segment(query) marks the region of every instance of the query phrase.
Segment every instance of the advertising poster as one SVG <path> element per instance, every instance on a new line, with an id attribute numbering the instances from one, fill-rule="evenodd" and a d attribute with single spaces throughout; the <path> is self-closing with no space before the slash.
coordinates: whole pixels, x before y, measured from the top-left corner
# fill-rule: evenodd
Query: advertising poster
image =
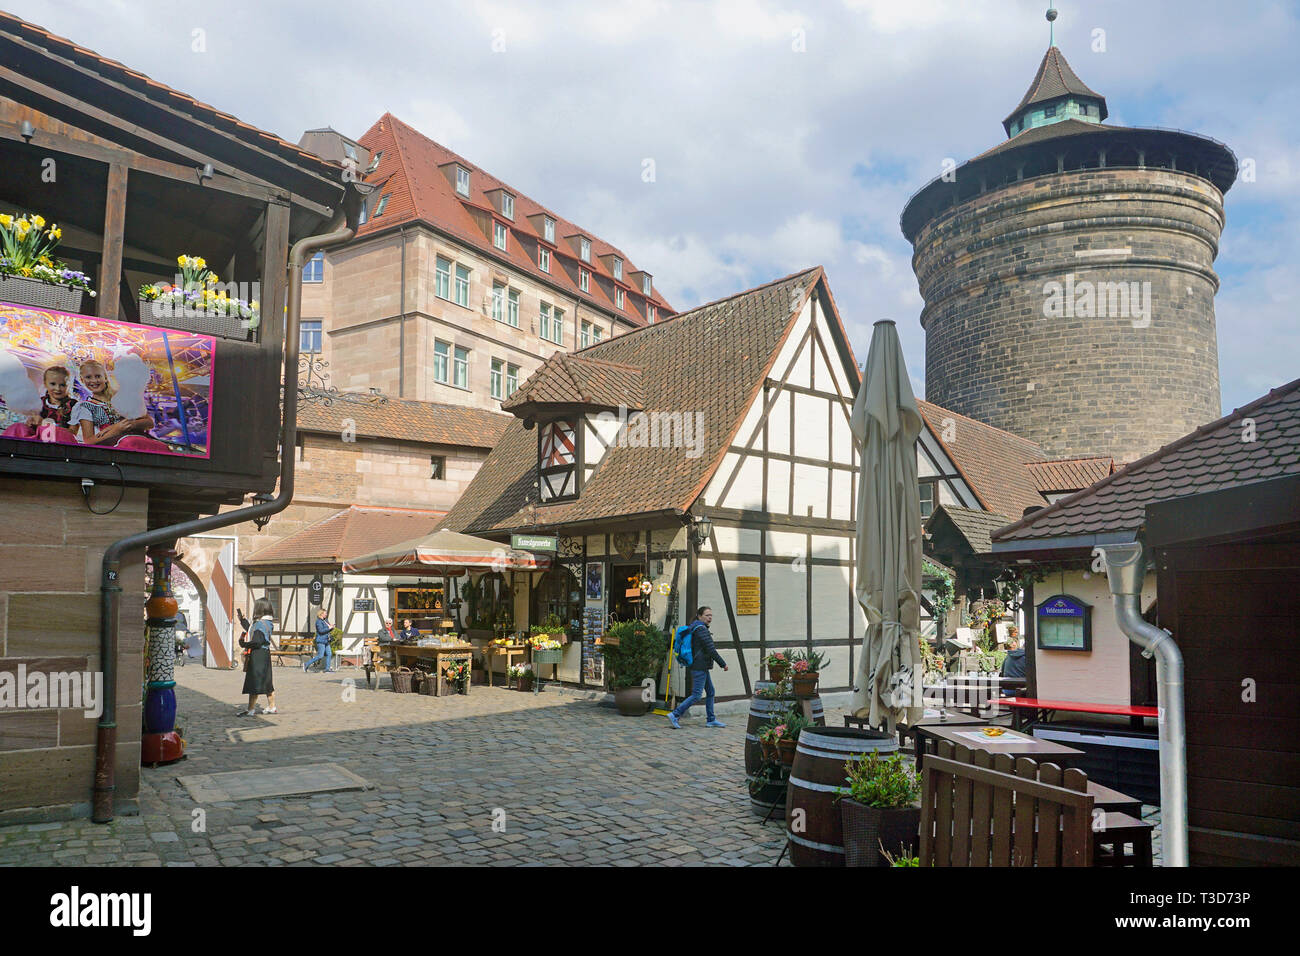
<path id="1" fill-rule="evenodd" d="M 103 320 L 27 306 L 0 303 L 0 437 L 36 442 L 89 445 L 133 452 L 210 458 L 210 404 L 215 348 L 214 337 L 130 323 Z"/>

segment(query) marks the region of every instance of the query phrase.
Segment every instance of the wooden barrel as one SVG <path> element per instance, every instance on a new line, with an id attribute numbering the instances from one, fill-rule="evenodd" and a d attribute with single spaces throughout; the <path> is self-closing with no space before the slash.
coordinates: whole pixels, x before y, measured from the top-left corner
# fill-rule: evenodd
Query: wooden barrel
<path id="1" fill-rule="evenodd" d="M 889 753 L 898 750 L 897 739 L 892 734 L 846 728 L 821 728 L 802 731 L 800 736 L 787 790 L 786 826 L 792 864 L 796 866 L 845 866 L 840 806 L 834 800 L 836 789 L 846 784 L 845 763 L 851 757 L 870 752 Z"/>
<path id="2" fill-rule="evenodd" d="M 746 731 L 744 750 L 745 769 L 747 777 L 752 777 L 762 764 L 761 747 L 758 740 L 758 732 L 777 715 L 800 703 L 794 698 L 767 699 L 759 697 L 753 697 L 751 703 Z M 821 697 L 816 697 L 811 700 L 814 722 L 819 726 L 825 726 L 825 717 Z M 755 690 L 772 687 L 771 682 L 756 682 Z"/>

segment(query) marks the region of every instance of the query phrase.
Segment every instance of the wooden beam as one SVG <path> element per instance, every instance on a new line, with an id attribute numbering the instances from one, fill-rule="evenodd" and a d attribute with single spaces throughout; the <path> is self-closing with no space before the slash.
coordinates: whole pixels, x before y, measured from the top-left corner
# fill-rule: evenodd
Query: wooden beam
<path id="1" fill-rule="evenodd" d="M 728 584 L 719 554 L 715 532 L 710 528 L 709 542 L 713 553 L 715 569 L 718 579 L 725 609 L 728 619 L 733 639 L 733 644 L 737 653 L 738 664 L 743 681 L 745 696 L 752 696 L 752 691 L 735 614 L 732 607 Z"/>
<path id="2" fill-rule="evenodd" d="M 289 224 L 290 210 L 288 205 L 272 201 L 266 207 L 265 243 L 262 258 L 260 298 L 263 340 L 267 334 L 278 335 L 283 342 L 284 306 L 288 275 Z"/>
<path id="3" fill-rule="evenodd" d="M 98 278 L 98 317 L 116 321 L 120 313 L 119 290 L 121 280 L 127 193 L 127 166 L 112 163 L 109 168 L 106 197 L 101 261 Z"/>

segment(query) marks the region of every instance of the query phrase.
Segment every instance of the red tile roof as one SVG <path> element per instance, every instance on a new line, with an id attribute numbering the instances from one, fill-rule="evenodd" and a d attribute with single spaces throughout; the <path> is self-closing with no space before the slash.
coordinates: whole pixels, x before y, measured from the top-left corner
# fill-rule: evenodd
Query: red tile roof
<path id="1" fill-rule="evenodd" d="M 319 175 L 338 177 L 339 167 L 273 134 L 246 123 L 227 113 L 171 88 L 141 73 L 11 14 L 0 10 L 0 33 L 6 33 L 43 48 L 77 65 L 88 69 L 157 101 L 284 158 Z"/>
<path id="2" fill-rule="evenodd" d="M 933 434 L 987 511 L 1009 516 L 1021 515 L 1026 507 L 1040 507 L 1045 503 L 1026 464 L 1045 459 L 1045 454 L 1036 443 L 919 399 L 918 405 Z"/>
<path id="3" fill-rule="evenodd" d="M 502 404 L 503 410 L 524 418 L 532 405 L 582 405 L 597 409 L 616 409 L 622 406 L 634 411 L 645 408 L 641 369 L 633 366 L 600 360 L 589 354 L 574 355 L 564 352 L 556 352 L 528 378 L 524 385 Z"/>
<path id="4" fill-rule="evenodd" d="M 1150 503 L 1253 483 L 1300 472 L 1300 379 L 1296 380 L 1132 463 L 1090 486 L 992 534 L 994 544 L 1139 531 L 1145 519 L 1145 509 Z M 1015 551 L 1014 546 L 998 550 Z"/>
<path id="5" fill-rule="evenodd" d="M 447 513 L 442 511 L 399 509 L 353 505 L 295 533 L 268 545 L 242 561 L 240 566 L 299 565 L 340 565 L 344 561 L 433 531 Z"/>
<path id="6" fill-rule="evenodd" d="M 574 502 L 536 505 L 537 437 L 519 421 L 513 422 L 448 515 L 443 527 L 472 534 L 550 528 L 573 522 L 686 511 L 692 505 L 718 467 L 742 419 L 757 396 L 807 297 L 821 293 L 834 322 L 838 322 L 821 267 L 807 270 L 610 339 L 575 354 L 641 369 L 646 413 L 699 414 L 699 454 L 691 457 L 684 448 L 612 446 Z"/>
<path id="7" fill-rule="evenodd" d="M 553 212 L 386 112 L 358 141 L 373 154 L 382 152 L 378 166 L 365 180 L 383 184 L 376 192 L 378 198 L 391 194 L 382 216 L 370 216 L 357 232 L 362 237 L 416 220 L 427 222 L 541 282 L 551 284 L 569 296 L 625 318 L 633 325 L 645 325 L 644 298 L 640 285 L 626 280 L 637 269 L 620 250 Z M 461 165 L 471 173 L 470 197 L 461 196 L 442 167 L 452 163 Z M 515 197 L 514 221 L 499 214 L 488 192 L 502 188 Z M 566 238 L 579 233 L 591 240 L 591 262 L 581 261 Z M 555 221 L 556 243 L 547 243 L 529 217 L 544 215 Z M 502 222 L 510 229 L 505 252 L 497 248 L 492 241 L 493 222 Z M 615 280 L 601 256 L 614 255 L 623 260 L 623 281 Z M 551 272 L 542 271 L 537 262 L 537 245 L 552 249 Z M 675 312 L 653 287 L 650 301 L 658 308 L 661 319 Z M 593 274 L 588 293 L 579 288 L 577 274 L 578 267 Z M 625 307 L 620 310 L 614 303 L 613 287 L 625 289 Z"/>
<path id="8" fill-rule="evenodd" d="M 1028 466 L 1031 476 L 1038 490 L 1043 494 L 1079 491 L 1114 472 L 1114 460 L 1107 456 L 1037 462 L 1030 462 Z"/>
<path id="9" fill-rule="evenodd" d="M 391 398 L 386 403 L 335 401 L 329 406 L 317 400 L 301 404 L 297 427 L 302 431 L 320 433 L 341 433 L 349 420 L 356 435 L 424 443 L 489 449 L 497 443 L 511 420 L 510 416 L 478 408 Z"/>

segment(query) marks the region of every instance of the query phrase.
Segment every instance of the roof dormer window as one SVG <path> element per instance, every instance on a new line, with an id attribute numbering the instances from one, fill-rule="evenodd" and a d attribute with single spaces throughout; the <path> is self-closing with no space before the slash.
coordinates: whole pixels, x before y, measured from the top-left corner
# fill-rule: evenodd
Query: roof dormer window
<path id="1" fill-rule="evenodd" d="M 583 262 L 591 262 L 591 244 L 590 240 L 584 237 L 580 237 L 579 242 L 580 250 L 580 257 Z"/>
<path id="2" fill-rule="evenodd" d="M 654 324 L 657 319 L 657 308 L 653 305 L 647 305 L 647 320 L 649 324 Z"/>
<path id="3" fill-rule="evenodd" d="M 376 218 L 383 215 L 387 205 L 391 197 L 392 193 L 384 193 L 381 197 L 373 213 L 373 217 Z"/>
<path id="4" fill-rule="evenodd" d="M 623 276 L 623 260 L 615 256 L 612 261 L 612 271 L 614 279 L 622 281 Z"/>
<path id="5" fill-rule="evenodd" d="M 624 307 L 624 292 L 622 288 L 615 288 L 615 304 L 618 309 L 622 310 Z"/>
<path id="6" fill-rule="evenodd" d="M 579 269 L 579 289 L 584 292 L 589 292 L 590 280 L 590 274 L 587 270 Z"/>
<path id="7" fill-rule="evenodd" d="M 469 170 L 460 166 L 456 166 L 456 191 L 461 195 L 467 197 L 470 195 L 470 174 Z"/>
<path id="8" fill-rule="evenodd" d="M 513 220 L 515 213 L 515 197 L 509 193 L 501 192 L 501 209 L 502 215 L 509 219 Z"/>
<path id="9" fill-rule="evenodd" d="M 539 257 L 538 261 L 539 267 L 542 271 L 549 274 L 551 270 L 551 251 L 544 247 L 539 247 Z"/>
<path id="10" fill-rule="evenodd" d="M 538 480 L 539 498 L 542 503 L 578 498 L 578 420 L 570 418 L 544 422 L 538 429 L 539 450 L 538 455 Z"/>
<path id="11" fill-rule="evenodd" d="M 378 167 L 382 159 L 384 150 L 380 150 L 374 154 L 365 172 L 368 174 L 375 171 Z"/>
<path id="12" fill-rule="evenodd" d="M 554 219 L 547 217 L 544 221 L 544 239 L 548 242 L 554 244 L 556 232 L 556 223 Z"/>
<path id="13" fill-rule="evenodd" d="M 508 230 L 505 224 L 500 222 L 494 222 L 494 245 L 499 249 L 503 251 L 507 249 L 507 240 Z"/>
<path id="14" fill-rule="evenodd" d="M 648 297 L 652 295 L 652 277 L 648 274 L 644 274 L 642 282 L 642 286 L 643 294 Z"/>

